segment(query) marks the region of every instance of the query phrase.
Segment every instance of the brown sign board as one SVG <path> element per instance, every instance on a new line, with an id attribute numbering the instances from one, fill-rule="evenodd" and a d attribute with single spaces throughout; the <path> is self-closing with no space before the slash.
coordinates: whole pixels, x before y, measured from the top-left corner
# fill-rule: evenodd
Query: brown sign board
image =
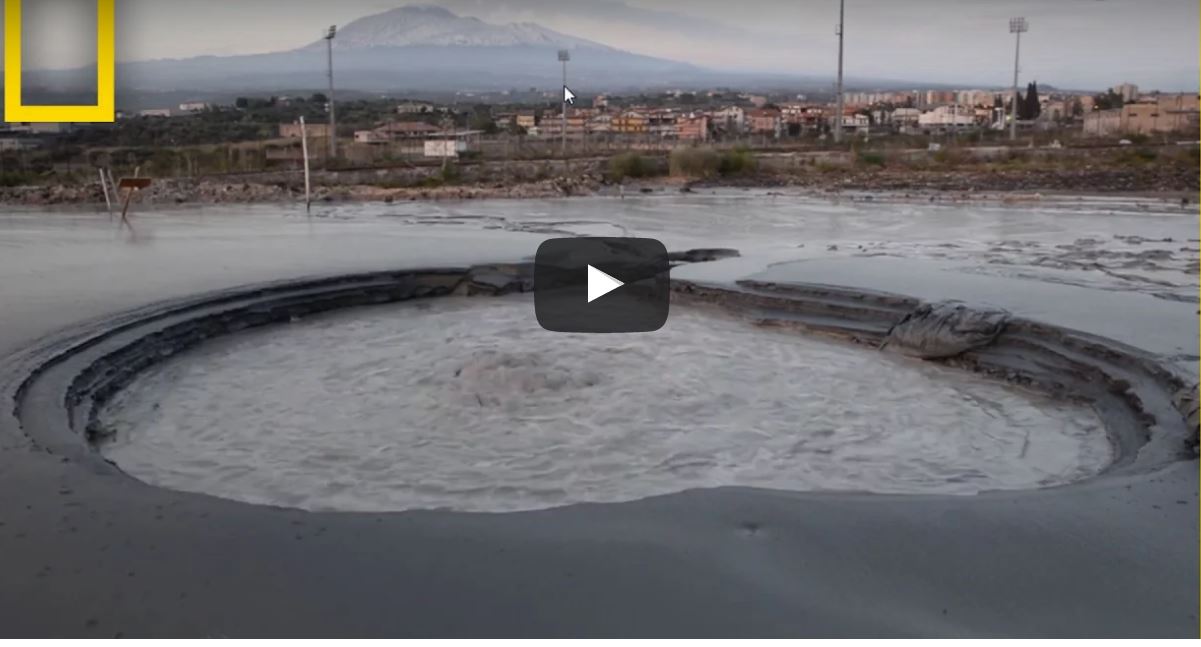
<path id="1" fill-rule="evenodd" d="M 124 189 L 144 189 L 150 187 L 153 179 L 149 178 L 123 178 L 119 180 L 119 188 Z"/>

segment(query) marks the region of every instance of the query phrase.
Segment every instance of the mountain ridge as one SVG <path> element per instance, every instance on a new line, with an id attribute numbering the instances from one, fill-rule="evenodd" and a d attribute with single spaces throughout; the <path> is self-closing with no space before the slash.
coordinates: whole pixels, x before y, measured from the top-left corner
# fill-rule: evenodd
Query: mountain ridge
<path id="1" fill-rule="evenodd" d="M 485 92 L 535 88 L 557 93 L 562 71 L 556 52 L 564 48 L 574 52 L 568 71 L 571 87 L 589 92 L 716 87 L 824 89 L 830 84 L 826 76 L 768 75 L 717 71 L 677 61 L 633 53 L 526 22 L 497 24 L 471 17 L 463 17 L 446 8 L 427 5 L 409 5 L 356 19 L 340 29 L 335 41 L 335 74 L 338 90 L 382 94 L 425 92 Z M 283 88 L 324 88 L 327 83 L 325 42 L 321 40 L 273 53 L 124 62 L 117 65 L 117 86 L 122 98 L 183 92 L 199 98 L 232 93 L 276 92 Z M 73 70 L 26 71 L 26 88 L 34 96 L 78 91 L 94 84 L 95 66 Z"/>
<path id="2" fill-rule="evenodd" d="M 535 46 L 581 47 L 617 51 L 607 45 L 552 30 L 534 22 L 498 23 L 487 22 L 478 18 L 459 15 L 443 7 L 432 5 L 407 5 L 357 19 L 340 28 L 334 42 L 335 50 L 367 49 L 381 47 L 446 46 L 466 47 Z M 324 41 L 320 40 L 297 49 L 304 50 L 325 46 Z"/>
<path id="3" fill-rule="evenodd" d="M 692 85 L 709 78 L 711 72 L 686 63 L 636 54 L 529 23 L 496 24 L 458 15 L 445 8 L 426 5 L 409 5 L 356 19 L 340 29 L 335 40 L 334 72 L 339 89 L 372 92 L 416 91 L 485 91 L 537 87 L 557 90 L 562 73 L 556 52 L 563 48 L 575 52 L 570 66 L 572 82 L 595 88 L 662 86 L 668 84 Z M 271 53 L 123 62 L 117 65 L 117 87 L 124 92 L 158 93 L 188 89 L 198 96 L 231 91 L 270 91 L 281 86 L 321 88 L 326 84 L 326 42 L 320 40 L 293 49 Z M 47 93 L 77 90 L 94 82 L 94 67 L 71 70 L 28 71 L 26 85 Z"/>

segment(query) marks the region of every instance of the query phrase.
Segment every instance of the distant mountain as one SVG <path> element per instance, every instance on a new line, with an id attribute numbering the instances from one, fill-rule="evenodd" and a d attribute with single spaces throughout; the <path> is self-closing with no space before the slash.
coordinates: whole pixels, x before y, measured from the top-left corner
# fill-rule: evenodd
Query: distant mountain
<path id="1" fill-rule="evenodd" d="M 501 24 L 476 17 L 465 17 L 443 7 L 415 5 L 402 7 L 356 20 L 340 28 L 334 41 L 336 85 L 342 97 L 386 94 L 407 95 L 537 89 L 557 94 L 562 72 L 556 50 L 570 50 L 569 83 L 578 93 L 621 92 L 673 88 L 736 87 L 748 90 L 783 89 L 788 91 L 829 92 L 831 77 L 718 71 L 667 59 L 637 54 L 527 22 Z M 326 42 L 317 41 L 289 51 L 242 56 L 215 56 L 120 63 L 117 68 L 118 102 L 124 108 L 167 107 L 179 96 L 188 100 L 225 101 L 229 96 L 323 90 L 327 83 Z M 73 70 L 25 71 L 26 100 L 47 103 L 63 102 L 61 96 L 94 95 L 95 66 Z M 904 87 L 897 82 L 858 80 L 863 88 Z M 624 17 L 628 5 L 610 2 L 596 8 L 621 9 Z M 657 23 L 672 22 L 657 13 Z M 533 0 L 495 0 L 514 3 Z M 469 7 L 476 0 L 462 0 Z"/>
<path id="2" fill-rule="evenodd" d="M 786 47 L 794 43 L 796 37 L 750 31 L 730 24 L 709 20 L 686 13 L 633 6 L 620 0 L 588 0 L 581 2 L 558 0 L 439 0 L 440 4 L 462 16 L 471 16 L 487 21 L 502 19 L 512 21 L 538 19 L 541 24 L 564 31 L 585 34 L 605 33 L 613 45 L 653 56 L 656 51 L 707 51 L 722 60 L 728 55 L 728 45 L 748 45 L 757 49 Z"/>
<path id="3" fill-rule="evenodd" d="M 335 43 L 336 50 L 356 50 L 387 47 L 445 46 L 450 47 L 495 47 L 518 46 L 586 48 L 613 50 L 604 45 L 551 30 L 531 22 L 504 24 L 492 24 L 476 18 L 459 16 L 445 8 L 437 6 L 414 5 L 400 8 L 356 20 L 339 29 Z M 307 48 L 325 48 L 324 41 L 318 41 Z"/>
<path id="4" fill-rule="evenodd" d="M 382 93 L 413 91 L 481 91 L 536 87 L 556 92 L 562 73 L 556 50 L 571 50 L 570 77 L 572 86 L 587 91 L 608 89 L 701 85 L 730 77 L 684 63 L 630 53 L 599 43 L 554 31 L 534 23 L 496 24 L 458 15 L 444 8 L 420 5 L 403 7 L 353 21 L 340 29 L 334 42 L 336 86 L 348 90 Z M 326 83 L 326 42 L 318 41 L 288 52 L 222 57 L 213 56 L 123 63 L 118 65 L 117 80 L 121 95 L 187 91 L 199 98 L 222 92 L 270 92 L 285 88 L 322 88 Z M 95 67 L 66 71 L 26 71 L 26 85 L 32 92 L 53 93 L 92 85 Z"/>

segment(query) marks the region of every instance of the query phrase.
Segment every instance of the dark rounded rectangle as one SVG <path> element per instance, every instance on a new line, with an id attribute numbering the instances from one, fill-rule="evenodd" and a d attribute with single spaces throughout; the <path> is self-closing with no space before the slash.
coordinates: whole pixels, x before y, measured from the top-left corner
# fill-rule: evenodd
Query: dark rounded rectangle
<path id="1" fill-rule="evenodd" d="M 657 331 L 665 325 L 670 312 L 670 265 L 666 247 L 658 239 L 594 237 L 590 238 L 562 238 L 547 240 L 540 246 L 535 259 L 534 283 L 536 316 L 540 325 L 548 331 L 570 333 L 637 333 Z M 589 266 L 620 283 L 620 287 L 605 286 L 608 292 L 589 302 Z"/>

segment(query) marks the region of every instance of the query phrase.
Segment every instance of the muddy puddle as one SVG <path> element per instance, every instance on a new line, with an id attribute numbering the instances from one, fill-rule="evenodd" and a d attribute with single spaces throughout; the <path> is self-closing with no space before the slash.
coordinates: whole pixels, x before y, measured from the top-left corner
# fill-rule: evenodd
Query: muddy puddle
<path id="1" fill-rule="evenodd" d="M 153 484 L 251 502 L 321 510 L 400 510 L 436 508 L 489 512 L 540 509 L 585 502 L 617 502 L 705 487 L 744 486 L 790 490 L 969 495 L 988 490 L 1039 488 L 1069 483 L 1102 471 L 1114 454 L 1102 426 L 1091 410 L 933 364 L 753 325 L 707 310 L 676 308 L 666 329 L 648 336 L 556 335 L 538 328 L 528 296 L 433 301 L 344 311 L 215 340 L 149 369 L 107 405 L 101 420 L 117 435 L 102 451 L 125 471 Z"/>

